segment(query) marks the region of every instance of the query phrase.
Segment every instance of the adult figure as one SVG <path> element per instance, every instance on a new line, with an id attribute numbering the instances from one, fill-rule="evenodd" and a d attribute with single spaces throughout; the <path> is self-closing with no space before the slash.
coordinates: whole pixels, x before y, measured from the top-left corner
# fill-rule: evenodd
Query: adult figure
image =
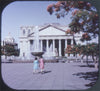
<path id="1" fill-rule="evenodd" d="M 42 55 L 39 60 L 39 64 L 41 71 L 42 73 L 44 69 L 44 61 Z"/>
<path id="2" fill-rule="evenodd" d="M 36 57 L 33 63 L 34 64 L 33 68 L 33 72 L 36 73 L 38 72 L 39 65 L 39 61 L 38 61 L 37 57 Z"/>

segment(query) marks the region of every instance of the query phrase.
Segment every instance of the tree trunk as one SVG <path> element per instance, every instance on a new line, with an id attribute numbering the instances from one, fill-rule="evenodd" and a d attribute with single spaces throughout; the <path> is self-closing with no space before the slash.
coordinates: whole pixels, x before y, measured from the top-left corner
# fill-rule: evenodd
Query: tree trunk
<path id="1" fill-rule="evenodd" d="M 94 63 L 95 63 L 94 54 L 92 52 L 92 58 Z"/>
<path id="2" fill-rule="evenodd" d="M 84 53 L 83 56 L 81 58 L 81 63 L 83 63 L 83 61 Z"/>
<path id="3" fill-rule="evenodd" d="M 98 56 L 96 56 L 96 60 L 98 60 Z"/>
<path id="4" fill-rule="evenodd" d="M 86 56 L 86 62 L 89 67 L 88 58 L 88 53 Z"/>
<path id="5" fill-rule="evenodd" d="M 98 68 L 98 63 L 99 65 L 98 60 L 98 56 L 96 56 L 95 64 L 95 68 Z"/>
<path id="6" fill-rule="evenodd" d="M 76 56 L 76 63 L 77 61 L 77 53 L 75 54 Z"/>
<path id="7" fill-rule="evenodd" d="M 98 61 L 96 60 L 94 64 L 94 66 L 97 70 L 98 66 Z"/>
<path id="8" fill-rule="evenodd" d="M 83 61 L 84 53 L 83 56 L 81 58 Z"/>
<path id="9" fill-rule="evenodd" d="M 92 58 L 94 63 L 94 67 L 97 68 L 98 68 L 98 64 L 97 55 L 95 60 L 94 55 L 95 54 L 92 54 Z"/>

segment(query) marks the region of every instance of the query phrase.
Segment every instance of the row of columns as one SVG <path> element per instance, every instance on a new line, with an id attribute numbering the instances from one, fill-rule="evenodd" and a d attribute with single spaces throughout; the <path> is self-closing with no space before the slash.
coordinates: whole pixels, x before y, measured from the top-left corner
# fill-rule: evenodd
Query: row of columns
<path id="1" fill-rule="evenodd" d="M 59 45 L 58 51 L 60 52 L 58 52 L 59 56 L 62 56 L 61 51 L 62 50 L 61 47 L 62 49 L 61 40 L 60 38 L 58 43 Z M 48 53 L 49 49 L 49 39 L 47 40 L 46 41 L 46 50 Z M 40 40 L 40 46 L 42 52 L 43 50 L 43 40 Z M 53 48 L 53 53 L 55 50 L 55 39 L 52 40 Z M 67 39 L 65 39 L 65 48 L 67 48 Z M 29 51 L 30 45 L 29 40 L 28 42 L 28 51 L 31 52 Z M 71 46 L 73 44 L 73 40 L 71 40 Z M 50 40 L 51 40 L 52 39 L 50 39 Z"/>
<path id="2" fill-rule="evenodd" d="M 63 56 L 61 54 L 61 49 L 62 51 L 61 47 L 62 49 L 61 43 L 61 39 L 59 39 L 59 56 Z M 48 53 L 49 49 L 49 40 L 50 39 L 46 40 L 46 50 Z M 53 38 L 52 42 L 53 46 L 53 53 L 55 50 L 55 40 Z M 43 50 L 43 40 L 40 40 L 41 50 L 42 52 Z M 67 39 L 65 39 L 65 49 L 67 46 Z M 73 44 L 73 40 L 71 40 L 71 46 Z"/>

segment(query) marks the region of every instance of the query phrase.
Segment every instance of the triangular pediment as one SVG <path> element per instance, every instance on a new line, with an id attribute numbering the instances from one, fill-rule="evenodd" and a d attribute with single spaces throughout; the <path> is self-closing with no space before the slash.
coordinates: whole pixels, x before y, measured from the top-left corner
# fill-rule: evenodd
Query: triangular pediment
<path id="1" fill-rule="evenodd" d="M 40 29 L 39 30 L 39 36 L 50 36 L 53 35 L 51 36 L 56 35 L 65 35 L 65 30 L 59 28 L 51 25 L 49 25 Z M 30 36 L 34 36 L 34 33 L 33 33 L 31 34 L 30 35 Z"/>

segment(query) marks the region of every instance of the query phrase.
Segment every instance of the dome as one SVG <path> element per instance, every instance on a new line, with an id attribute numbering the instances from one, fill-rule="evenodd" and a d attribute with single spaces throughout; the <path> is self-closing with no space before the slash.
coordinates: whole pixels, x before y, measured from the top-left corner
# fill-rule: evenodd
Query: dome
<path id="1" fill-rule="evenodd" d="M 13 37 L 9 34 L 9 35 L 5 37 L 4 42 L 9 43 L 14 43 L 15 42 Z"/>

